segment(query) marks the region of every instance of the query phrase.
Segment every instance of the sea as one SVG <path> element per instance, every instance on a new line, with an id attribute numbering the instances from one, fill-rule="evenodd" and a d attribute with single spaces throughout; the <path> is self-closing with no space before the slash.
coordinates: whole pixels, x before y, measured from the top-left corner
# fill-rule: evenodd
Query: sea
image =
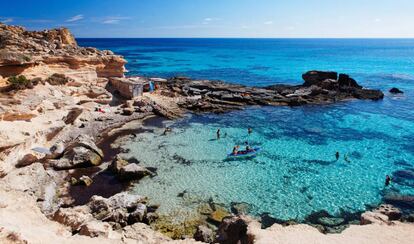
<path id="1" fill-rule="evenodd" d="M 199 79 L 221 80 L 227 82 L 260 87 L 276 84 L 302 84 L 302 73 L 311 70 L 326 70 L 349 74 L 364 87 L 383 90 L 385 98 L 379 101 L 360 100 L 341 102 L 329 105 L 315 105 L 296 107 L 252 107 L 223 114 L 189 114 L 185 118 L 174 121 L 163 121 L 161 125 L 147 125 L 151 131 L 139 134 L 124 145 L 128 152 L 124 157 L 136 157 L 142 166 L 157 167 L 157 176 L 150 178 L 145 178 L 133 186 L 132 191 L 149 197 L 151 202 L 161 204 L 160 212 L 179 216 L 185 211 L 195 211 L 202 202 L 211 201 L 230 207 L 236 203 L 247 203 L 250 207 L 250 214 L 257 216 L 266 214 L 278 219 L 303 221 L 312 213 L 323 211 L 339 217 L 345 213 L 357 213 L 382 203 L 387 195 L 414 196 L 414 39 L 191 39 L 78 39 L 79 45 L 111 50 L 127 59 L 128 75 L 135 76 L 164 77 L 183 76 Z M 250 145 L 262 148 L 256 157 L 232 160 L 226 156 L 235 145 L 243 145 L 247 141 Z M 387 91 L 393 87 L 401 89 L 404 93 L 396 96 Z M 172 132 L 165 136 L 161 135 L 165 126 L 171 126 Z M 390 175 L 392 179 L 390 186 L 384 185 L 386 175 Z M 216 131 L 220 128 L 222 137 L 217 140 Z M 254 129 L 252 134 L 247 133 L 248 128 Z M 337 151 L 341 157 L 337 160 L 335 156 Z"/>

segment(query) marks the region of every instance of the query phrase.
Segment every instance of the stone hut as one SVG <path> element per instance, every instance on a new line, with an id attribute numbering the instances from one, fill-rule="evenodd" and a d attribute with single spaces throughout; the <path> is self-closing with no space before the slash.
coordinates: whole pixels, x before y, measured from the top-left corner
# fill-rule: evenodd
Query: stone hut
<path id="1" fill-rule="evenodd" d="M 119 78 L 113 77 L 114 78 L 110 78 L 110 82 L 114 90 L 119 92 L 121 96 L 122 96 L 128 99 L 133 99 L 137 97 L 142 95 L 144 90 L 144 86 L 148 85 L 149 81 L 147 79 L 140 77 Z"/>

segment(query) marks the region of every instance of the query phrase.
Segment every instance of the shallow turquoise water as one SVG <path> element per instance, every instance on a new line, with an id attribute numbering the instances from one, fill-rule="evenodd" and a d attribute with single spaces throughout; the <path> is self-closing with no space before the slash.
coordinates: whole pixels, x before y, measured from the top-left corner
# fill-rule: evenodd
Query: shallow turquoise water
<path id="1" fill-rule="evenodd" d="M 338 214 L 341 209 L 353 212 L 364 210 L 367 204 L 378 204 L 381 200 L 385 175 L 406 167 L 397 164 L 401 161 L 414 162 L 412 143 L 414 128 L 411 121 L 402 120 L 387 116 L 367 113 L 355 110 L 366 102 L 352 102 L 347 105 L 335 105 L 323 107 L 285 108 L 254 108 L 222 115 L 211 115 L 193 116 L 173 124 L 173 133 L 166 136 L 161 136 L 162 129 L 156 129 L 155 133 L 140 134 L 127 148 L 131 150 L 130 155 L 135 157 L 147 166 L 154 166 L 158 168 L 158 176 L 152 179 L 146 179 L 136 186 L 135 191 L 140 194 L 148 195 L 154 201 L 162 204 L 165 212 L 171 211 L 175 205 L 180 208 L 188 203 L 177 197 L 178 193 L 185 191 L 207 201 L 211 196 L 215 201 L 228 204 L 232 202 L 246 202 L 253 205 L 255 214 L 266 212 L 283 219 L 302 219 L 312 212 L 318 210 L 326 210 L 332 214 Z M 236 144 L 241 144 L 246 140 L 263 148 L 255 159 L 226 161 L 226 153 Z M 407 186 L 394 184 L 395 188 L 407 194 L 414 194 L 414 188 Z M 223 134 L 228 136 L 214 141 L 216 128 L 221 128 Z M 248 126 L 254 126 L 254 133 L 248 137 L 247 132 Z M 336 150 L 343 154 L 338 162 L 334 157 Z M 308 118 L 305 123 L 300 123 L 302 117 Z M 346 162 L 343 157 L 346 154 L 350 162 Z M 372 123 L 378 126 L 367 126 Z"/>
<path id="2" fill-rule="evenodd" d="M 320 210 L 326 210 L 332 214 L 339 214 L 341 210 L 355 212 L 364 210 L 367 204 L 379 204 L 385 192 L 414 196 L 414 40 L 406 39 L 392 40 L 348 40 L 246 39 L 82 39 L 79 44 L 111 49 L 126 56 L 130 62 L 127 66 L 131 74 L 158 76 L 185 75 L 197 78 L 219 79 L 231 82 L 261 86 L 276 83 L 300 83 L 300 75 L 309 69 L 332 70 L 349 73 L 364 86 L 383 90 L 386 96 L 383 101 L 353 101 L 324 106 L 306 106 L 298 108 L 280 107 L 250 108 L 221 115 L 194 115 L 172 124 L 173 133 L 161 137 L 163 128 L 154 128 L 155 132 L 140 134 L 124 147 L 130 149 L 128 156 L 136 157 L 144 165 L 158 168 L 158 176 L 144 179 L 133 188 L 135 192 L 148 196 L 155 202 L 161 203 L 161 211 L 172 213 L 177 209 L 197 207 L 198 202 L 212 197 L 214 201 L 229 204 L 233 202 L 247 202 L 253 206 L 253 215 L 268 212 L 276 218 L 302 220 L 310 213 Z M 235 144 L 241 144 L 247 140 L 253 145 L 262 147 L 262 151 L 256 158 L 248 160 L 226 161 L 226 155 Z M 384 179 L 387 174 L 396 176 L 392 187 L 384 188 Z M 385 91 L 395 86 L 405 91 L 404 95 L 394 96 Z M 221 128 L 222 134 L 227 133 L 227 137 L 214 141 L 216 129 Z M 176 196 L 184 191 L 188 192 L 190 197 L 181 198 Z M 251 136 L 247 135 L 247 127 L 254 127 L 254 132 Z M 341 157 L 339 161 L 335 160 L 335 151 L 340 151 Z M 397 174 L 397 170 L 404 170 L 409 174 Z M 344 160 L 344 154 L 349 159 L 349 163 Z"/>

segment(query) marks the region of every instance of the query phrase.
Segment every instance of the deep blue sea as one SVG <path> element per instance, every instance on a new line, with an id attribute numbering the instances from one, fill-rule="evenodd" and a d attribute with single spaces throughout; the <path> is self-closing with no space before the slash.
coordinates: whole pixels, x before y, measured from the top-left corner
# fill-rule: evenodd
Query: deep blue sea
<path id="1" fill-rule="evenodd" d="M 133 191 L 150 197 L 152 202 L 161 203 L 161 211 L 175 215 L 179 212 L 196 210 L 200 203 L 209 199 L 228 205 L 232 202 L 246 202 L 252 206 L 252 214 L 259 215 L 266 212 L 277 218 L 302 220 L 313 211 L 325 210 L 334 215 L 338 215 L 343 211 L 356 212 L 365 210 L 368 205 L 381 203 L 385 194 L 414 195 L 414 39 L 78 39 L 80 45 L 109 49 L 125 57 L 128 61 L 127 67 L 130 75 L 158 77 L 185 76 L 203 79 L 217 79 L 246 85 L 263 86 L 278 83 L 301 84 L 301 74 L 309 70 L 331 70 L 349 74 L 365 87 L 380 89 L 386 94 L 383 101 L 353 101 L 321 106 L 285 107 L 253 107 L 220 115 L 211 114 L 191 115 L 181 120 L 166 123 L 174 128 L 169 136 L 159 136 L 164 129 L 153 127 L 155 133 L 141 133 L 124 147 L 131 150 L 126 156 L 135 156 L 143 165 L 158 167 L 157 177 L 145 179 L 135 186 Z M 246 141 L 263 149 L 255 159 L 227 161 L 225 156 L 235 144 L 241 144 Z M 391 87 L 397 87 L 404 91 L 404 95 L 392 95 L 387 92 Z M 392 186 L 383 187 L 386 174 L 393 176 Z M 219 141 L 214 139 L 217 128 L 221 128 L 223 136 Z M 247 127 L 253 127 L 253 134 L 248 136 Z M 341 157 L 337 162 L 334 155 L 338 150 Z M 185 191 L 184 198 L 176 196 Z"/>

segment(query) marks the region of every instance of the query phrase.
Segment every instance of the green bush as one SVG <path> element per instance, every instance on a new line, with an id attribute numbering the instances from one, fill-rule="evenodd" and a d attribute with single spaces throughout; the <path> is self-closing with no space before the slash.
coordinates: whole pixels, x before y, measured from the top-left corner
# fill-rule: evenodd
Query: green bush
<path id="1" fill-rule="evenodd" d="M 20 90 L 28 88 L 33 88 L 33 84 L 32 84 L 31 80 L 27 79 L 24 75 L 19 75 L 21 76 L 12 76 L 8 78 L 8 82 L 9 82 L 12 89 L 16 90 Z"/>

